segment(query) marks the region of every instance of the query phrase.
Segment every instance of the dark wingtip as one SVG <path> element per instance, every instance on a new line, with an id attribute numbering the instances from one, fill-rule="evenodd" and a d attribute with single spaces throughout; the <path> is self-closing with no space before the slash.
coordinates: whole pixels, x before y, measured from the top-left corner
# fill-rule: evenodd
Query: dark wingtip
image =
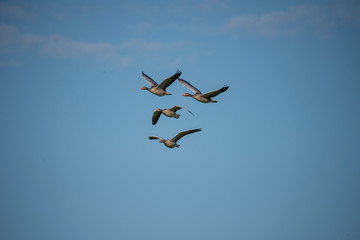
<path id="1" fill-rule="evenodd" d="M 223 86 L 221 89 L 221 92 L 226 92 L 224 91 L 228 90 L 229 86 L 225 86 L 227 85 Z"/>
<path id="2" fill-rule="evenodd" d="M 182 74 L 181 70 L 178 69 L 175 74 L 175 75 L 179 75 L 176 77 L 180 77 L 181 73 Z"/>

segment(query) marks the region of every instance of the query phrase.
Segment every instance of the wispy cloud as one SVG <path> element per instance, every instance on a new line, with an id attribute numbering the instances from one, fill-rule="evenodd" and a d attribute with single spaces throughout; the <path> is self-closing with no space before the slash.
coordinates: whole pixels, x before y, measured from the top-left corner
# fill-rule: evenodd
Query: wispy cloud
<path id="1" fill-rule="evenodd" d="M 119 44 L 120 48 L 125 49 L 135 49 L 140 52 L 147 51 L 155 51 L 171 49 L 183 47 L 186 43 L 182 41 L 178 41 L 170 43 L 163 43 L 154 41 L 152 42 L 145 41 L 141 39 L 133 39 L 125 42 L 120 45 Z"/>
<path id="2" fill-rule="evenodd" d="M 133 56 L 137 54 L 142 54 L 152 52 L 160 52 L 165 50 L 182 48 L 184 46 L 184 42 L 180 41 L 169 43 L 165 43 L 154 41 L 147 41 L 140 39 L 135 39 L 129 40 L 116 44 L 106 42 L 94 43 L 83 41 L 76 41 L 67 37 L 59 35 L 42 36 L 34 34 L 27 34 L 19 32 L 14 26 L 10 25 L 0 24 L 0 55 L 6 55 L 34 50 L 40 55 L 57 58 L 93 57 L 101 61 L 111 61 L 124 66 L 129 64 L 133 60 Z"/>
<path id="3" fill-rule="evenodd" d="M 0 24 L 0 54 L 9 54 L 17 52 L 17 53 L 35 49 L 40 55 L 61 58 L 93 56 L 101 60 L 113 60 L 123 65 L 129 63 L 129 58 L 125 56 L 120 56 L 115 46 L 108 43 L 93 43 L 77 41 L 59 35 L 43 36 L 32 34 L 24 34 L 19 32 L 14 26 L 8 25 Z"/>
<path id="4" fill-rule="evenodd" d="M 346 25 L 360 25 L 360 4 L 338 4 L 336 5 L 322 6 L 310 5 L 295 6 L 283 11 L 274 11 L 261 14 L 255 14 L 235 16 L 228 20 L 222 29 L 229 31 L 239 31 L 259 35 L 268 36 L 291 35 L 296 35 L 308 31 L 328 31 L 334 27 Z"/>
<path id="5" fill-rule="evenodd" d="M 224 9 L 227 6 L 225 2 L 220 0 L 204 0 L 195 5 L 195 9 L 197 9 L 204 12 L 210 12 L 208 11 L 218 10 L 220 8 Z"/>
<path id="6" fill-rule="evenodd" d="M 260 15 L 246 15 L 234 17 L 230 19 L 227 23 L 225 27 L 226 30 L 230 30 L 239 29 L 244 30 L 247 32 L 254 33 L 262 35 L 274 35 L 283 34 L 287 35 L 296 33 L 300 31 L 305 27 L 302 21 L 308 17 L 310 13 L 308 7 L 296 7 L 290 9 L 287 11 L 281 11 L 271 12 Z"/>
<path id="7" fill-rule="evenodd" d="M 28 47 L 28 44 L 29 36 L 21 34 L 20 33 L 13 25 L 0 24 L 0 54 L 2 54 L 16 52 L 22 51 Z"/>
<path id="8" fill-rule="evenodd" d="M 0 2 L 0 16 L 4 16 L 14 18 L 27 18 L 31 16 L 31 14 L 27 12 L 27 11 L 20 7 L 11 5 L 8 5 L 2 2 Z"/>
<path id="9" fill-rule="evenodd" d="M 90 55 L 101 57 L 109 56 L 110 57 L 117 55 L 116 51 L 116 47 L 108 43 L 93 43 L 77 41 L 59 35 L 41 36 L 34 34 L 28 34 L 20 33 L 13 25 L 0 24 L 0 53 L 14 52 L 15 51 L 19 52 L 31 49 L 37 49 L 40 54 L 43 55 L 57 57 L 76 57 Z"/>
<path id="10" fill-rule="evenodd" d="M 5 67 L 14 66 L 18 66 L 19 64 L 19 62 L 18 61 L 13 59 L 8 59 L 10 60 L 0 60 L 0 67 Z"/>

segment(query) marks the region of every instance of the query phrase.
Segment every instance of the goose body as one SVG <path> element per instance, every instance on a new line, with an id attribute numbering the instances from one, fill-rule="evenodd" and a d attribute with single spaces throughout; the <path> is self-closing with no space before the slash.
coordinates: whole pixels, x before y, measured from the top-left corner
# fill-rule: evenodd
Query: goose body
<path id="1" fill-rule="evenodd" d="M 177 120 L 180 116 L 180 115 L 176 113 L 179 109 L 183 109 L 187 111 L 193 115 L 194 115 L 192 112 L 180 106 L 177 105 L 171 108 L 163 109 L 156 109 L 153 114 L 152 119 L 152 124 L 155 126 L 161 115 L 162 114 L 166 116 L 172 118 L 176 118 Z"/>
<path id="2" fill-rule="evenodd" d="M 179 70 L 175 73 L 175 74 L 168 78 L 164 80 L 159 84 L 143 72 L 142 73 L 143 78 L 150 84 L 150 88 L 146 87 L 145 86 L 140 89 L 143 90 L 147 90 L 152 93 L 158 96 L 172 95 L 166 91 L 166 88 L 170 86 L 174 81 L 180 77 L 181 73 Z"/>
<path id="3" fill-rule="evenodd" d="M 149 136 L 150 141 L 151 140 L 155 139 L 159 139 L 159 142 L 164 144 L 166 147 L 171 148 L 179 147 L 181 146 L 177 144 L 177 141 L 181 139 L 183 136 L 194 133 L 195 132 L 201 131 L 201 128 L 197 128 L 199 129 L 193 129 L 180 132 L 172 138 L 170 139 L 165 139 L 161 137 L 155 136 Z"/>
<path id="4" fill-rule="evenodd" d="M 193 92 L 195 94 L 184 93 L 183 96 L 188 96 L 193 98 L 200 102 L 205 103 L 211 103 L 209 102 L 217 103 L 217 101 L 211 98 L 220 94 L 221 93 L 226 91 L 229 87 L 227 86 L 225 86 L 220 89 L 203 94 L 196 88 L 188 82 L 187 81 L 182 79 L 178 79 L 181 84 Z"/>

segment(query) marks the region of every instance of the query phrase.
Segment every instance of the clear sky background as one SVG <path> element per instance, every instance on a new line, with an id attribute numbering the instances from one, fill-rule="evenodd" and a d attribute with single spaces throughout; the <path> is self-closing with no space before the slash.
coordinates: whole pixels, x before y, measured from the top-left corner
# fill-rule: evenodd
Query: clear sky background
<path id="1" fill-rule="evenodd" d="M 12 1 L 0 1 L 0 239 L 8 240 L 39 239 L 124 239 L 129 240 L 158 239 L 287 239 L 360 239 L 360 5 L 358 1 L 284 1 L 220 1 L 214 0 L 192 1 Z M 177 69 L 183 70 L 181 77 L 205 92 L 229 85 L 228 91 L 216 97 L 217 104 L 204 104 L 180 95 L 189 91 L 177 81 L 167 89 L 173 96 L 158 97 L 139 88 L 148 85 L 141 76 L 142 70 L 158 82 L 175 73 Z M 161 117 L 156 127 L 151 124 L 152 112 L 157 108 L 171 107 L 177 104 L 191 110 L 195 116 L 180 110 L 180 120 Z M 147 136 L 154 135 L 170 138 L 180 131 L 200 127 L 204 130 L 179 140 L 180 148 L 170 149 Z"/>

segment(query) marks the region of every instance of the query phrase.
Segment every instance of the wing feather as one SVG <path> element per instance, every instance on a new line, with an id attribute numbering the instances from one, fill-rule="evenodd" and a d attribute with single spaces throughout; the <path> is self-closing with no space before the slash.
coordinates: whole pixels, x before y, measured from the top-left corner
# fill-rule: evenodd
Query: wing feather
<path id="1" fill-rule="evenodd" d="M 191 114 L 194 115 L 191 111 L 185 108 L 178 105 L 175 106 L 169 109 L 175 112 L 180 109 L 183 109 L 187 111 Z"/>
<path id="2" fill-rule="evenodd" d="M 158 88 L 165 90 L 167 87 L 171 85 L 174 81 L 180 77 L 181 73 L 181 71 L 177 70 L 177 72 L 175 74 L 168 78 L 164 80 L 159 84 Z"/>
<path id="3" fill-rule="evenodd" d="M 195 132 L 201 131 L 201 128 L 196 129 L 188 130 L 180 132 L 175 136 L 171 139 L 172 141 L 176 142 L 184 136 L 190 134 L 194 133 Z"/>
<path id="4" fill-rule="evenodd" d="M 149 83 L 151 87 L 155 87 L 159 85 L 151 78 L 143 72 L 142 71 L 142 75 L 145 80 Z"/>
<path id="5" fill-rule="evenodd" d="M 156 136 L 149 136 L 150 141 L 151 140 L 158 139 L 163 139 L 163 138 Z"/>
<path id="6" fill-rule="evenodd" d="M 223 88 L 213 91 L 203 94 L 203 97 L 208 98 L 214 97 L 220 94 L 221 93 L 226 91 L 229 87 L 230 86 L 224 86 Z"/>
<path id="7" fill-rule="evenodd" d="M 184 108 L 178 105 L 175 106 L 169 109 L 175 112 L 178 110 Z"/>
<path id="8" fill-rule="evenodd" d="M 202 93 L 196 88 L 188 82 L 187 81 L 182 79 L 178 79 L 180 83 L 191 91 L 195 94 L 199 93 L 200 94 Z"/>
<path id="9" fill-rule="evenodd" d="M 152 125 L 156 125 L 156 124 L 158 121 L 162 113 L 161 111 L 154 111 L 152 118 Z"/>

